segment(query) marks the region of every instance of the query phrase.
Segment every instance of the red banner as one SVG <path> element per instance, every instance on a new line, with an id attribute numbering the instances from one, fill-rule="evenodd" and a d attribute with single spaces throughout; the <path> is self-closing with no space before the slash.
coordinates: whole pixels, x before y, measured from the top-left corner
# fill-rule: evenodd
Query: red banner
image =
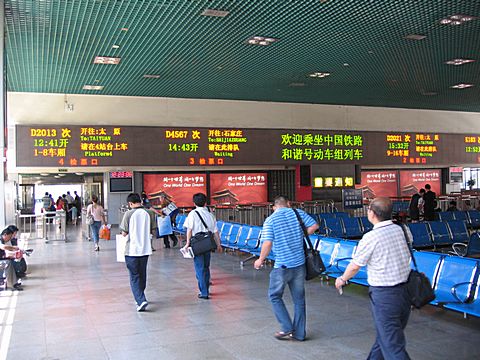
<path id="1" fill-rule="evenodd" d="M 211 204 L 227 204 L 232 205 L 265 202 L 267 201 L 267 173 L 212 173 L 210 176 L 210 188 Z"/>
<path id="2" fill-rule="evenodd" d="M 193 195 L 200 192 L 206 194 L 206 174 L 145 174 L 143 178 L 143 189 L 147 194 L 153 206 L 157 206 L 160 205 L 159 196 L 163 195 L 175 203 L 179 207 L 193 207 L 194 205 L 192 199 Z"/>
<path id="3" fill-rule="evenodd" d="M 416 193 L 427 184 L 431 184 L 431 190 L 437 194 L 437 196 L 440 195 L 441 189 L 441 177 L 440 170 L 436 169 L 421 169 L 417 170 L 400 170 L 400 190 L 401 196 L 411 196 Z"/>
<path id="4" fill-rule="evenodd" d="M 397 190 L 398 184 L 397 175 L 397 171 L 362 171 L 361 176 L 361 185 L 354 186 L 358 189 L 362 189 L 363 195 L 364 198 L 387 197 L 397 197 Z"/>

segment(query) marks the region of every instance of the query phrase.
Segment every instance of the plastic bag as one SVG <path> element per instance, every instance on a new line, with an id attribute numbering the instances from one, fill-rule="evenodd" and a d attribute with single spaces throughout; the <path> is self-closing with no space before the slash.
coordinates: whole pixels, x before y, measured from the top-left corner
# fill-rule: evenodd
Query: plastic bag
<path id="1" fill-rule="evenodd" d="M 111 233 L 110 228 L 111 225 L 102 225 L 99 232 L 99 238 L 101 239 L 110 240 Z"/>

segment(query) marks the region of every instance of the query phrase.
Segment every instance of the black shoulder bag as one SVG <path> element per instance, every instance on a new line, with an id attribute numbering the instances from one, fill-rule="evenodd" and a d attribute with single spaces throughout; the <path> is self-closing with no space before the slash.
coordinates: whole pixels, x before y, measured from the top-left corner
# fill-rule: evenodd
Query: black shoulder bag
<path id="1" fill-rule="evenodd" d="M 325 266 L 318 251 L 314 249 L 309 237 L 307 230 L 299 214 L 296 209 L 293 209 L 303 231 L 305 240 L 303 244 L 305 256 L 305 260 L 306 274 L 305 279 L 310 280 L 315 278 L 325 271 Z M 308 243 L 308 249 L 306 244 L 306 243 Z"/>
<path id="2" fill-rule="evenodd" d="M 408 235 L 404 225 L 400 225 L 404 233 L 407 244 L 408 249 L 409 249 L 414 266 L 414 270 L 411 270 L 407 282 L 407 289 L 409 298 L 413 306 L 418 309 L 429 303 L 435 299 L 435 294 L 430 282 L 427 276 L 423 273 L 419 272 L 412 249 L 408 240 Z"/>
<path id="3" fill-rule="evenodd" d="M 195 256 L 201 255 L 215 250 L 217 246 L 214 236 L 212 232 L 208 230 L 208 227 L 204 220 L 198 212 L 194 210 L 200 219 L 206 230 L 206 232 L 199 232 L 192 236 L 190 240 L 190 245 Z"/>

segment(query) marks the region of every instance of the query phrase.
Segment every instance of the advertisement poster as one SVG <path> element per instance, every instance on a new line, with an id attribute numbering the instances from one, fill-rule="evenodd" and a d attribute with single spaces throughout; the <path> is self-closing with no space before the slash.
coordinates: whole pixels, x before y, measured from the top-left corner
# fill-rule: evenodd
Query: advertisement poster
<path id="1" fill-rule="evenodd" d="M 397 190 L 398 186 L 397 171 L 362 171 L 361 176 L 361 185 L 356 185 L 356 189 L 362 189 L 363 194 L 363 198 L 367 198 L 372 199 L 376 197 L 398 197 Z"/>
<path id="2" fill-rule="evenodd" d="M 145 174 L 143 178 L 144 183 L 143 188 L 147 195 L 151 203 L 155 207 L 160 207 L 160 196 L 162 195 L 177 205 L 177 207 L 194 207 L 192 198 L 195 193 L 201 192 L 206 194 L 206 174 Z"/>
<path id="3" fill-rule="evenodd" d="M 231 205 L 245 204 L 267 202 L 267 173 L 212 173 L 210 176 L 210 188 L 211 204 L 214 205 L 226 204 Z"/>
<path id="4" fill-rule="evenodd" d="M 421 169 L 417 170 L 400 170 L 400 196 L 411 196 L 416 193 L 422 188 L 425 188 L 425 184 L 431 184 L 431 190 L 437 194 L 437 196 L 440 195 L 441 189 L 441 177 L 440 170 L 436 169 Z"/>

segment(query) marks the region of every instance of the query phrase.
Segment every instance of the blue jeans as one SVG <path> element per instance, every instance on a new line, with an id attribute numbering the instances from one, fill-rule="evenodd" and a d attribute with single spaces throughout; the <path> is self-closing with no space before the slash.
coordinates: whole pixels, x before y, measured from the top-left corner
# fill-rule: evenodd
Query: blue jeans
<path id="1" fill-rule="evenodd" d="M 210 266 L 211 252 L 206 253 L 201 255 L 196 255 L 194 258 L 194 265 L 196 276 L 198 282 L 198 286 L 201 296 L 209 296 L 210 271 L 209 266 Z"/>
<path id="2" fill-rule="evenodd" d="M 92 239 L 95 244 L 98 244 L 99 240 L 99 233 L 101 226 L 101 221 L 94 221 L 90 226 L 91 231 Z"/>
<path id="3" fill-rule="evenodd" d="M 144 292 L 146 287 L 147 275 L 147 271 L 148 255 L 136 257 L 137 256 L 125 256 L 126 265 L 129 272 L 130 278 L 130 286 L 137 305 L 140 305 L 142 302 L 147 301 Z"/>
<path id="4" fill-rule="evenodd" d="M 393 359 L 397 360 L 411 359 L 406 351 L 406 340 L 403 331 L 407 324 L 410 312 L 410 303 L 405 284 L 389 287 L 369 287 L 369 294 L 371 301 L 372 314 L 375 324 L 377 336 L 368 358 L 374 360 Z"/>
<path id="5" fill-rule="evenodd" d="M 293 336 L 299 340 L 304 340 L 306 335 L 306 315 L 305 292 L 304 284 L 305 280 L 305 265 L 292 268 L 274 268 L 270 274 L 270 282 L 268 295 L 273 308 L 273 311 L 281 327 L 281 331 L 286 332 L 293 332 Z M 289 287 L 294 305 L 294 316 L 293 323 L 283 300 L 283 294 L 286 285 L 290 286 Z"/>

